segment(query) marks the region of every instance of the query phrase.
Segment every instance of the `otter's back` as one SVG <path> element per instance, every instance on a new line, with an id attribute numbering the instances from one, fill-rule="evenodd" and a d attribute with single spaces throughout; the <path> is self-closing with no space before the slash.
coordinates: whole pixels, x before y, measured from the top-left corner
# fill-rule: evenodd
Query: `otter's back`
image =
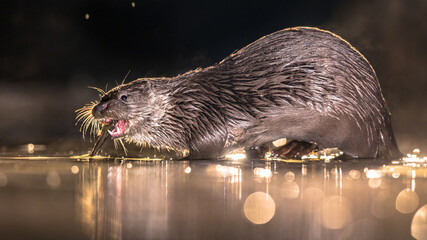
<path id="1" fill-rule="evenodd" d="M 235 107 L 246 112 L 254 118 L 259 118 L 266 110 L 273 111 L 288 106 L 293 108 L 308 109 L 315 111 L 320 115 L 338 119 L 343 116 L 351 118 L 362 136 L 366 139 L 368 148 L 373 149 L 375 156 L 400 155 L 393 135 L 389 111 L 385 103 L 375 72 L 367 60 L 353 47 L 346 41 L 334 34 L 320 29 L 300 27 L 287 29 L 273 33 L 260 39 L 231 55 L 215 66 L 207 70 L 214 79 L 204 78 L 210 83 L 229 90 L 232 97 L 224 99 L 224 104 Z M 233 119 L 233 113 L 229 113 L 228 119 Z"/>

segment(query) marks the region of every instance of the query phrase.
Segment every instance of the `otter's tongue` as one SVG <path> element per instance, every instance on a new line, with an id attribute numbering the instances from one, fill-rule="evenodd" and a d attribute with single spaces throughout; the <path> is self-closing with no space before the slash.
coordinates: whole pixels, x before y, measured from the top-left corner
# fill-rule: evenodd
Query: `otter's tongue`
<path id="1" fill-rule="evenodd" d="M 125 130 L 125 129 L 127 122 L 126 120 L 118 120 L 118 122 L 116 123 L 113 131 L 109 130 L 108 132 L 110 133 L 111 137 L 118 137 L 124 134 Z"/>

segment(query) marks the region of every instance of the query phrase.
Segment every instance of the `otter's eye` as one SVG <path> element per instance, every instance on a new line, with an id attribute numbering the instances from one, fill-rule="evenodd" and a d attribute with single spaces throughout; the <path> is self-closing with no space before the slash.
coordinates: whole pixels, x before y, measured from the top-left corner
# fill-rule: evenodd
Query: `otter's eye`
<path id="1" fill-rule="evenodd" d="M 122 95 L 121 98 L 122 101 L 126 101 L 127 100 L 127 96 L 126 95 Z"/>

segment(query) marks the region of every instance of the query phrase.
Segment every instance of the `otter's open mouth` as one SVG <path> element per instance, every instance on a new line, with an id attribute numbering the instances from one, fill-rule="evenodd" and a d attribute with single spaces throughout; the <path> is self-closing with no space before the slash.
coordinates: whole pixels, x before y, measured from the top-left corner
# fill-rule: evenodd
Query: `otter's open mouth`
<path id="1" fill-rule="evenodd" d="M 104 118 L 100 120 L 101 124 L 105 126 L 110 126 L 108 125 L 114 126 L 114 129 L 110 130 L 107 130 L 109 134 L 110 134 L 112 138 L 117 138 L 122 137 L 125 133 L 126 129 L 127 131 L 128 121 L 126 120 L 115 120 L 108 118 Z"/>

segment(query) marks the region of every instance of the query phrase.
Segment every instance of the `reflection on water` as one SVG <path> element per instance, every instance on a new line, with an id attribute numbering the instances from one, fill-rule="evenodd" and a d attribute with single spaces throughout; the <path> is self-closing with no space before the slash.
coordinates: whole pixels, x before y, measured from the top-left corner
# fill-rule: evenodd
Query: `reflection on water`
<path id="1" fill-rule="evenodd" d="M 403 162 L 391 164 L 384 162 L 362 160 L 345 162 L 336 160 L 298 163 L 290 163 L 271 161 L 149 161 L 127 159 L 91 160 L 64 158 L 11 158 L 1 157 L 0 162 L 0 229 L 10 229 L 2 234 L 16 239 L 37 236 L 43 238 L 62 239 L 64 235 L 72 239 L 316 239 L 427 239 L 427 166 L 413 166 Z M 29 228 L 26 233 L 19 233 L 17 226 Z"/>

